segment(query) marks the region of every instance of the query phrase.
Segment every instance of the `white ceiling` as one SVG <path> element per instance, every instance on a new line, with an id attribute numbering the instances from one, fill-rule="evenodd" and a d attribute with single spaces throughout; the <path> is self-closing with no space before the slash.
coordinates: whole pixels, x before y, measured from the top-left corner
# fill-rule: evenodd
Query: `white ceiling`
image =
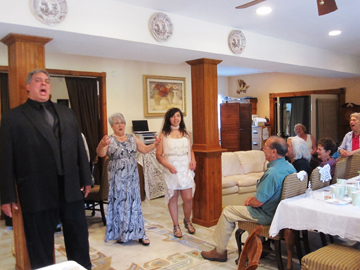
<path id="1" fill-rule="evenodd" d="M 351 54 L 360 56 L 360 33 L 359 28 L 360 18 L 359 14 L 360 10 L 360 0 L 336 0 L 338 8 L 337 11 L 322 16 L 318 16 L 316 0 L 269 0 L 245 9 L 235 9 L 236 6 L 252 1 L 251 0 L 152 0 L 115 0 L 122 2 L 180 15 L 248 31 L 259 34 L 304 44 L 329 50 Z M 263 6 L 268 6 L 273 9 L 272 13 L 266 16 L 260 16 L 256 14 L 256 9 Z M 329 37 L 328 32 L 335 29 L 342 30 L 342 34 L 337 37 Z"/>
<path id="2" fill-rule="evenodd" d="M 251 1 L 252 0 L 134 0 L 115 0 L 122 2 L 135 5 L 184 16 L 248 31 L 259 34 L 320 48 L 337 52 L 360 56 L 360 35 L 359 26 L 360 18 L 359 14 L 360 8 L 360 0 L 336 0 L 338 8 L 337 11 L 321 16 L 318 15 L 316 0 L 268 0 L 257 5 L 244 9 L 235 9 L 235 7 Z M 236 75 L 260 72 L 262 70 L 248 69 L 219 65 L 218 75 Z M 260 16 L 256 14 L 256 9 L 263 6 L 268 6 L 272 8 L 272 13 L 266 16 Z M 342 35 L 333 37 L 328 36 L 328 32 L 332 30 L 342 30 Z"/>
<path id="3" fill-rule="evenodd" d="M 359 22 L 360 0 L 336 0 L 338 8 L 335 12 L 322 16 L 318 16 L 316 0 L 268 0 L 255 6 L 240 10 L 234 8 L 252 0 L 113 0 L 150 9 L 192 18 L 262 35 L 320 48 L 344 54 L 354 55 L 360 59 L 360 39 Z M 206 58 L 212 58 L 216 56 L 204 52 L 151 44 L 124 40 L 101 37 L 93 35 L 84 35 L 62 31 L 56 31 L 50 28 L 41 28 L 11 23 L 0 23 L 0 39 L 10 33 L 20 33 L 32 35 L 47 36 L 54 38 L 46 47 L 48 52 L 85 55 L 152 62 L 158 62 L 165 61 L 169 64 L 183 63 L 189 59 Z M 344 73 L 305 67 L 297 67 L 284 64 L 251 59 L 242 59 L 241 66 L 235 61 L 239 57 L 226 56 L 222 55 L 223 62 L 218 66 L 218 75 L 223 76 L 229 76 L 274 71 L 317 76 L 340 77 L 353 77 L 354 74 Z M 271 14 L 261 17 L 255 13 L 257 8 L 263 6 L 270 6 L 274 10 Z M 328 36 L 328 32 L 335 29 L 342 31 L 342 35 L 333 37 Z"/>

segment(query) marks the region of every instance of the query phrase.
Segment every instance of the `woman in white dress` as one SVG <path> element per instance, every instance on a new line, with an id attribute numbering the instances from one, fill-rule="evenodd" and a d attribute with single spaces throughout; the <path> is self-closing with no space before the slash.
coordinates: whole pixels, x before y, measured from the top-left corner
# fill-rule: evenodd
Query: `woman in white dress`
<path id="1" fill-rule="evenodd" d="M 316 143 L 314 137 L 310 134 L 306 134 L 306 127 L 302 124 L 299 123 L 294 126 L 294 131 L 297 136 L 298 137 L 302 138 L 306 143 L 308 147 L 310 153 L 312 156 L 315 152 L 316 154 L 317 148 Z"/>
<path id="2" fill-rule="evenodd" d="M 157 147 L 156 156 L 159 163 L 163 165 L 163 174 L 166 192 L 165 197 L 174 226 L 174 236 L 178 238 L 182 238 L 182 233 L 179 225 L 178 216 L 178 199 L 180 194 L 183 201 L 184 221 L 185 227 L 191 235 L 196 232 L 191 222 L 192 200 L 195 191 L 194 172 L 196 166 L 195 157 L 191 147 L 190 133 L 186 131 L 185 122 L 184 124 L 183 115 L 180 109 L 176 108 L 171 108 L 165 115 L 164 123 L 160 137 L 161 142 Z"/>

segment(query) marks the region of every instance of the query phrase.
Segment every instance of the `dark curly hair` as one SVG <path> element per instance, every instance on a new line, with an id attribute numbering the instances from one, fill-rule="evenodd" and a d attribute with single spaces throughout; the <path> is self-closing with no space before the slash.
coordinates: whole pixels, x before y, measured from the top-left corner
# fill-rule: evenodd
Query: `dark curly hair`
<path id="1" fill-rule="evenodd" d="M 337 147 L 336 144 L 333 139 L 332 139 L 328 137 L 325 137 L 318 140 L 317 144 L 323 146 L 323 147 L 325 151 L 329 151 L 330 149 L 330 156 L 331 156 L 337 151 Z"/>
<path id="2" fill-rule="evenodd" d="M 164 124 L 162 130 L 162 131 L 164 134 L 165 135 L 169 135 L 171 131 L 171 125 L 170 118 L 174 116 L 175 113 L 179 112 L 181 116 L 181 121 L 179 125 L 179 130 L 182 135 L 187 137 L 189 136 L 187 131 L 185 125 L 182 112 L 181 111 L 179 108 L 170 108 L 166 113 L 164 119 Z"/>

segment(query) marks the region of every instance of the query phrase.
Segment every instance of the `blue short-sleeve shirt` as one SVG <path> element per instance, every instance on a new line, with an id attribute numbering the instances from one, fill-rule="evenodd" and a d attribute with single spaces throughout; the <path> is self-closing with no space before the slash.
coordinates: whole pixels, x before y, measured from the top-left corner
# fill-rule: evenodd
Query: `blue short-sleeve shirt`
<path id="1" fill-rule="evenodd" d="M 296 172 L 296 170 L 293 165 L 286 161 L 284 157 L 271 162 L 267 164 L 267 169 L 257 184 L 257 190 L 255 194 L 256 199 L 264 204 L 260 207 L 256 207 L 246 206 L 251 215 L 254 219 L 258 219 L 258 223 L 262 225 L 270 225 L 275 213 L 277 206 L 280 202 L 283 182 L 286 176 Z"/>

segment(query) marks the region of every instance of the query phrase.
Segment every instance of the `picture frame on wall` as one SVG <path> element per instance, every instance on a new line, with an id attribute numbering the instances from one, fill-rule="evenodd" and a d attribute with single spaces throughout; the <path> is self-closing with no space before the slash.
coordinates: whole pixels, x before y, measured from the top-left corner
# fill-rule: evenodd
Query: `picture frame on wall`
<path id="1" fill-rule="evenodd" d="M 144 101 L 144 116 L 162 116 L 171 108 L 176 107 L 180 109 L 185 116 L 186 114 L 186 78 L 184 77 L 156 76 L 152 75 L 143 75 Z"/>

